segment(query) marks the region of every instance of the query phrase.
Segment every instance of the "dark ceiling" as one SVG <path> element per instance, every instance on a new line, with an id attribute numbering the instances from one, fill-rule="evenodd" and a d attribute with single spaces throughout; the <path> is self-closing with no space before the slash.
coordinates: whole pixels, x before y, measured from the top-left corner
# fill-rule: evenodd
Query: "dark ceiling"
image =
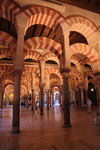
<path id="1" fill-rule="evenodd" d="M 64 3 L 73 5 L 81 8 L 95 12 L 100 14 L 100 0 L 48 0 L 49 2 L 53 2 L 54 3 L 58 2 L 58 3 L 60 5 L 62 4 L 60 3 L 59 2 L 63 2 Z"/>
<path id="2" fill-rule="evenodd" d="M 56 34 L 53 30 L 48 27 L 44 25 L 37 24 L 35 25 L 34 25 L 29 28 L 28 29 L 25 36 L 24 40 L 28 40 L 29 38 L 36 37 L 45 37 L 50 38 L 54 40 L 56 40 Z M 81 33 L 74 31 L 70 31 L 69 40 L 69 45 L 70 45 L 77 43 L 83 43 L 88 45 L 88 43 L 86 39 Z"/>
<path id="3" fill-rule="evenodd" d="M 7 33 L 14 37 L 16 39 L 17 39 L 17 35 L 15 27 L 12 23 L 5 19 L 1 17 L 0 18 L 0 31 L 6 32 Z"/>

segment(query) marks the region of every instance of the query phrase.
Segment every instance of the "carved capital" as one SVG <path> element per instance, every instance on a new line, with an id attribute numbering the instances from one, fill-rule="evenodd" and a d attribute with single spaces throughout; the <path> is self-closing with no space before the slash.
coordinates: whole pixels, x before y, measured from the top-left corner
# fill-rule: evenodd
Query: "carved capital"
<path id="1" fill-rule="evenodd" d="M 70 73 L 70 69 L 62 68 L 60 71 L 61 74 L 66 73 L 70 74 L 68 73 Z"/>
<path id="2" fill-rule="evenodd" d="M 23 70 L 24 69 L 14 69 L 14 75 L 18 74 L 21 75 Z"/>

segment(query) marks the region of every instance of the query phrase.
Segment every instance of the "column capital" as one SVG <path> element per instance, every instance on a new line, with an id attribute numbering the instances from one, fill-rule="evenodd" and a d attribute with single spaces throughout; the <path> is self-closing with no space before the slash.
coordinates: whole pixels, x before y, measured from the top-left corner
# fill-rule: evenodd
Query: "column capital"
<path id="1" fill-rule="evenodd" d="M 44 88 L 45 83 L 44 85 L 44 83 L 40 83 L 39 86 L 40 88 Z"/>
<path id="2" fill-rule="evenodd" d="M 14 74 L 19 74 L 17 73 L 21 74 L 23 70 L 22 68 L 20 69 L 14 69 Z"/>
<path id="3" fill-rule="evenodd" d="M 32 89 L 31 89 L 33 93 L 34 91 L 33 87 Z"/>
<path id="4" fill-rule="evenodd" d="M 60 72 L 61 73 L 63 77 L 68 77 L 70 74 L 70 69 L 68 69 L 64 68 L 66 69 L 61 69 Z"/>
<path id="5" fill-rule="evenodd" d="M 80 88 L 84 88 L 84 83 L 80 83 L 79 86 Z"/>
<path id="6" fill-rule="evenodd" d="M 93 74 L 95 77 L 100 77 L 100 71 Z"/>

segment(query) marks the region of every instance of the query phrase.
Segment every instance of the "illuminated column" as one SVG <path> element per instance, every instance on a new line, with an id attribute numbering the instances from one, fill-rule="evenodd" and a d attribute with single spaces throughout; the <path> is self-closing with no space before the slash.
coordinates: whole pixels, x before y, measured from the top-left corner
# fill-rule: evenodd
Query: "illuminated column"
<path id="1" fill-rule="evenodd" d="M 94 75 L 96 79 L 96 83 L 97 93 L 96 91 L 97 97 L 97 104 L 99 104 L 100 103 L 100 32 L 97 32 L 96 35 L 97 35 L 96 39 L 97 37 L 96 42 L 97 42 L 96 45 L 96 49 L 98 56 L 99 63 L 98 61 L 97 64 L 99 65 L 95 65 L 95 69 L 97 70 L 94 74 Z M 99 68 L 96 68 L 97 67 Z"/>
<path id="2" fill-rule="evenodd" d="M 97 36 L 96 43 L 97 41 L 96 45 L 96 49 L 98 57 L 99 63 L 98 61 L 97 65 L 94 66 L 96 70 L 97 70 L 95 74 L 96 74 L 96 76 L 100 75 L 100 32 L 97 32 L 96 34 Z M 97 78 L 98 78 L 98 77 L 97 76 Z"/>
<path id="3" fill-rule="evenodd" d="M 19 133 L 20 129 L 19 130 L 20 124 L 20 83 L 21 75 L 22 71 L 20 70 L 15 70 L 14 75 L 14 96 L 13 109 L 13 113 L 12 128 L 12 132 L 15 133 Z"/>
<path id="4" fill-rule="evenodd" d="M 25 25 L 24 27 L 21 23 L 21 25 L 18 25 L 17 28 L 18 37 L 17 38 L 17 46 L 14 57 L 14 76 L 15 74 L 14 79 L 14 97 L 13 110 L 12 125 L 12 132 L 15 133 L 19 133 L 20 131 L 20 85 L 21 75 L 24 68 L 24 56 L 23 51 L 24 41 L 24 37 Z"/>

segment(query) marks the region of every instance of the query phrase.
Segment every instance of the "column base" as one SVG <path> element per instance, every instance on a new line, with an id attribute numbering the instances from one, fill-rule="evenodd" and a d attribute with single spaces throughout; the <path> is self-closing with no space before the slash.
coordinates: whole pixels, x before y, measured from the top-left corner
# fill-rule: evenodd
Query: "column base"
<path id="1" fill-rule="evenodd" d="M 64 128 L 68 128 L 72 127 L 71 124 L 66 124 L 64 123 L 62 127 Z"/>
<path id="2" fill-rule="evenodd" d="M 17 133 L 15 134 L 20 133 L 19 127 L 12 127 L 12 129 L 11 133 Z"/>

